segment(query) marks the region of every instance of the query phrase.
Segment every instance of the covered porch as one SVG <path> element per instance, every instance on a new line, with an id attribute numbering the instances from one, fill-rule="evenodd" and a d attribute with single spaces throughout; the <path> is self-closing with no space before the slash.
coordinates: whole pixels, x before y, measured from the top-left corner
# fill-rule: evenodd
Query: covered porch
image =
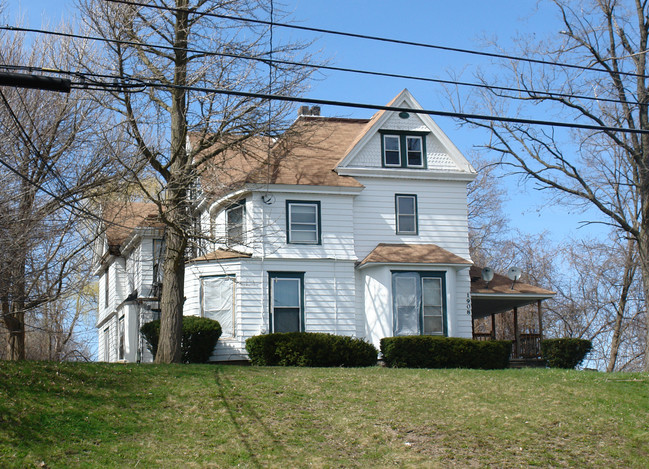
<path id="1" fill-rule="evenodd" d="M 540 344 L 543 337 L 543 312 L 542 301 L 554 297 L 554 292 L 494 273 L 492 278 L 488 281 L 482 276 L 483 268 L 472 266 L 470 270 L 471 286 L 472 326 L 473 338 L 477 340 L 509 340 L 513 341 L 512 354 L 512 360 L 540 360 L 541 356 Z M 521 324 L 520 310 L 525 307 L 525 324 Z"/>

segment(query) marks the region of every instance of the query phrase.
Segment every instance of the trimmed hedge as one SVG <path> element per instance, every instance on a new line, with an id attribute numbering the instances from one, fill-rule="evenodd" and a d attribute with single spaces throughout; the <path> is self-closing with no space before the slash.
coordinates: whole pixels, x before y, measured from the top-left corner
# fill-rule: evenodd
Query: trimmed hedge
<path id="1" fill-rule="evenodd" d="M 218 340 L 221 335 L 222 331 L 220 324 L 215 320 L 193 316 L 184 316 L 182 326 L 181 349 L 182 355 L 181 359 L 183 363 L 205 363 L 209 361 Z M 155 358 L 159 341 L 160 329 L 160 320 L 155 320 L 142 325 L 140 330 L 148 343 L 148 348 Z"/>
<path id="2" fill-rule="evenodd" d="M 541 341 L 541 353 L 548 366 L 554 368 L 560 368 L 573 369 L 580 364 L 592 349 L 592 344 L 590 340 L 575 338 L 558 338 L 556 339 L 545 339 Z"/>
<path id="3" fill-rule="evenodd" d="M 392 367 L 419 368 L 466 368 L 489 369 L 501 369 L 508 368 L 512 345 L 512 341 L 479 341 L 470 339 L 433 336 L 404 336 L 400 337 L 389 337 L 381 339 L 381 351 L 386 365 Z"/>
<path id="4" fill-rule="evenodd" d="M 288 333 L 274 333 L 254 336 L 246 340 L 246 348 L 252 365 L 269 366 L 337 367 L 364 367 L 376 365 L 378 352 L 373 345 L 361 339 L 324 333 L 292 332 Z"/>

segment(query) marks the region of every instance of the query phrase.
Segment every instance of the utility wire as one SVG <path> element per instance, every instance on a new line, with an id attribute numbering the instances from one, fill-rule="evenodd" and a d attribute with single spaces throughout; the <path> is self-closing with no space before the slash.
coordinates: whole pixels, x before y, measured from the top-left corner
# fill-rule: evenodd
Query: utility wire
<path id="1" fill-rule="evenodd" d="M 90 40 L 116 44 L 174 51 L 181 50 L 185 52 L 211 56 L 257 61 L 269 65 L 282 65 L 295 66 L 307 68 L 390 78 L 394 78 L 447 85 L 471 87 L 484 89 L 526 94 L 533 99 L 544 97 L 588 100 L 604 102 L 639 105 L 638 101 L 624 101 L 617 99 L 540 90 L 525 88 L 518 88 L 442 79 L 405 74 L 401 74 L 319 64 L 314 64 L 273 58 L 272 54 L 268 58 L 232 53 L 207 51 L 199 49 L 181 48 L 170 46 L 106 38 L 95 36 L 82 35 L 30 28 L 11 26 L 0 26 L 0 30 L 23 32 L 51 35 L 75 39 Z M 84 86 L 75 85 L 75 88 L 88 88 L 97 89 L 94 83 Z M 60 72 L 72 75 L 83 76 L 81 72 Z M 92 76 L 107 78 L 115 78 L 111 76 L 94 74 Z M 519 96 L 502 96 L 511 99 L 521 99 Z M 136 89 L 140 85 L 136 83 L 129 86 Z M 56 70 L 44 69 L 44 71 L 54 72 Z"/>
<path id="2" fill-rule="evenodd" d="M 93 81 L 93 90 L 107 90 L 126 91 L 136 89 L 140 91 L 146 87 L 162 89 L 180 88 L 190 91 L 204 92 L 289 102 L 296 102 L 354 108 L 419 113 L 447 117 L 538 125 L 615 132 L 634 133 L 638 134 L 649 133 L 649 130 L 625 128 L 587 124 L 581 124 L 570 122 L 552 121 L 471 114 L 458 112 L 431 110 L 417 110 L 372 104 L 358 103 L 346 101 L 336 101 L 321 99 L 258 93 L 252 93 L 240 91 L 190 86 L 185 86 L 157 83 L 140 78 L 124 77 L 113 75 L 96 75 L 77 72 L 59 71 L 61 73 L 83 77 L 88 76 L 99 76 L 114 80 L 112 83 Z M 72 82 L 72 87 L 78 89 L 88 89 L 87 82 Z M 123 83 L 131 80 L 138 84 Z"/>
<path id="3" fill-rule="evenodd" d="M 579 65 L 503 54 L 473 50 L 398 39 L 328 29 L 273 22 L 275 26 L 292 29 L 348 37 L 363 39 L 395 44 L 413 46 L 459 53 L 524 62 L 598 72 L 610 73 L 610 70 Z M 202 16 L 206 16 L 229 20 L 265 25 L 269 25 L 269 21 L 265 20 L 206 12 L 191 9 L 191 13 Z M 109 2 L 168 11 L 188 11 L 184 9 L 125 0 L 104 0 Z M 647 75 L 618 71 L 618 74 L 626 76 L 647 78 Z"/>
<path id="4" fill-rule="evenodd" d="M 70 191 L 62 178 L 49 163 L 36 146 L 13 110 L 3 91 L 0 88 L 0 96 L 11 116 L 14 122 L 18 128 L 24 139 L 31 148 L 37 157 L 39 159 L 60 185 L 65 193 L 70 193 Z M 42 139 L 39 134 L 39 138 Z"/>
<path id="5" fill-rule="evenodd" d="M 142 84 L 150 88 L 163 89 L 182 89 L 186 91 L 193 91 L 267 100 L 274 100 L 287 102 L 306 103 L 341 107 L 424 114 L 447 117 L 509 123 L 592 130 L 610 132 L 617 132 L 637 134 L 649 134 L 649 130 L 615 127 L 591 124 L 581 124 L 573 122 L 549 121 L 543 120 L 484 115 L 459 112 L 421 109 L 415 109 L 404 107 L 382 105 L 302 97 L 279 95 L 265 93 L 238 91 L 219 88 L 213 88 L 167 84 L 163 84 L 145 80 L 141 80 Z M 106 89 L 112 88 L 117 85 L 106 83 Z"/>

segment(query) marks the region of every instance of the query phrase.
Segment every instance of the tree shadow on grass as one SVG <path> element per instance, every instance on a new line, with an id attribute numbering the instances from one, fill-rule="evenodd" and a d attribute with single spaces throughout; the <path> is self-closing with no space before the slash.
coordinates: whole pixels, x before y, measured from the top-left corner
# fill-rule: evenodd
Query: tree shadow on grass
<path id="1" fill-rule="evenodd" d="M 258 442 L 246 424 L 243 420 L 252 419 L 260 429 L 266 434 L 276 448 L 284 452 L 286 448 L 261 417 L 255 409 L 253 404 L 242 397 L 233 396 L 229 391 L 233 388 L 230 380 L 226 378 L 221 369 L 217 368 L 215 375 L 215 380 L 219 397 L 227 412 L 230 420 L 234 426 L 241 442 L 245 449 L 254 467 L 265 467 L 259 460 L 257 454 L 256 447 L 258 447 Z"/>

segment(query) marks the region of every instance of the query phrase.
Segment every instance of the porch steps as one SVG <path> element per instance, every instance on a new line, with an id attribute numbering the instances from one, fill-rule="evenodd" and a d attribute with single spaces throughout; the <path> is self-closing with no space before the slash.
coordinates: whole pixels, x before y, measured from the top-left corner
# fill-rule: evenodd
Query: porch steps
<path id="1" fill-rule="evenodd" d="M 516 359 L 510 359 L 509 364 L 509 368 L 527 368 L 534 367 L 545 368 L 546 364 L 544 360 L 537 358 L 520 358 Z"/>

